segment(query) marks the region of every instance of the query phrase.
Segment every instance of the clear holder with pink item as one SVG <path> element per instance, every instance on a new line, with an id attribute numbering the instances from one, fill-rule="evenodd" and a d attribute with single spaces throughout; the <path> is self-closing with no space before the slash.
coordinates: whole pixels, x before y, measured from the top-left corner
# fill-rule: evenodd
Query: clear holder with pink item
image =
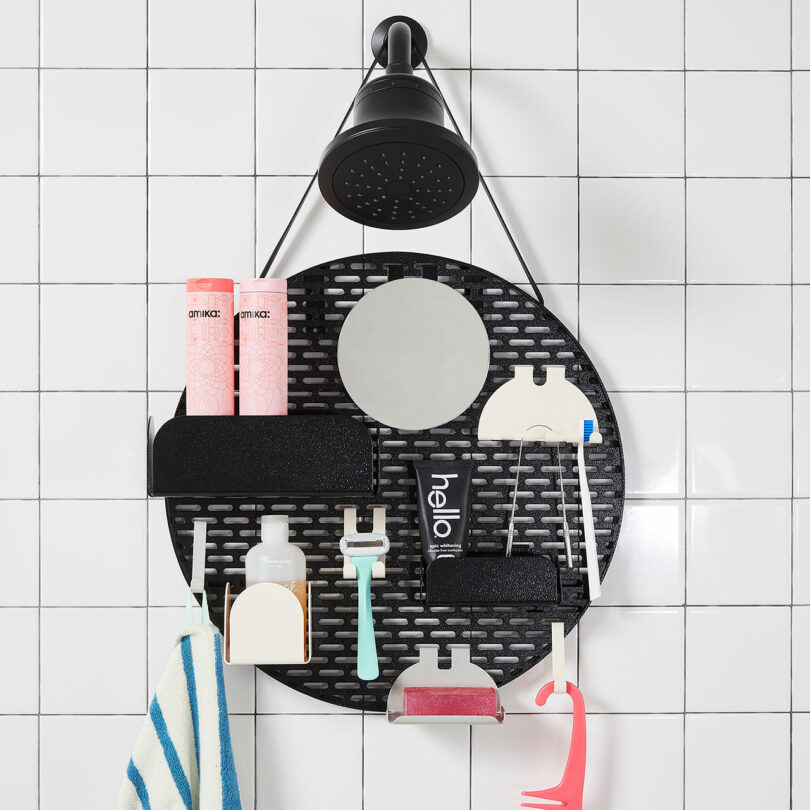
<path id="1" fill-rule="evenodd" d="M 502 723 L 505 715 L 498 689 L 492 677 L 482 668 L 470 661 L 470 646 L 451 647 L 451 667 L 439 668 L 439 651 L 437 646 L 421 646 L 419 650 L 419 661 L 402 672 L 392 685 L 387 701 L 387 717 L 389 722 L 397 724 L 449 724 Z"/>

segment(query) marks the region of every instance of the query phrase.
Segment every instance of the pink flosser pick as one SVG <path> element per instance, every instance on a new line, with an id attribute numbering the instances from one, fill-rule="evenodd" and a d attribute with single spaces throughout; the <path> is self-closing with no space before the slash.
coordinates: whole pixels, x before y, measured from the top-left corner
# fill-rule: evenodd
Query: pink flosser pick
<path id="1" fill-rule="evenodd" d="M 523 796 L 539 799 L 553 803 L 522 803 L 521 807 L 536 808 L 543 810 L 554 810 L 554 808 L 566 808 L 566 810 L 582 810 L 586 757 L 586 721 L 584 700 L 579 688 L 567 681 L 566 690 L 574 705 L 573 726 L 568 758 L 562 779 L 557 786 L 546 790 L 532 791 L 523 791 Z M 544 706 L 554 690 L 554 682 L 550 682 L 541 688 L 535 701 L 538 706 Z"/>

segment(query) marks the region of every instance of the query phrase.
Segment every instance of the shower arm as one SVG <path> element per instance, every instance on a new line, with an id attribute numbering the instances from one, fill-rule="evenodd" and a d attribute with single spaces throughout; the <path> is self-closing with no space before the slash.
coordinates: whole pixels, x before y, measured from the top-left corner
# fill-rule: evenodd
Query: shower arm
<path id="1" fill-rule="evenodd" d="M 406 23 L 397 21 L 391 25 L 383 45 L 388 44 L 388 63 L 385 73 L 413 73 L 410 57 L 413 50 L 424 66 L 430 80 L 436 89 L 451 123 L 459 137 L 464 137 L 441 90 L 426 60 L 425 54 L 416 39 L 412 43 L 411 29 Z M 503 216 L 483 175 L 479 169 L 479 180 L 488 198 L 516 256 L 540 305 L 544 305 L 544 299 L 534 278 Z M 318 176 L 316 169 L 291 217 L 260 274 L 260 278 L 264 278 L 268 273 L 303 206 Z M 376 51 L 373 61 L 361 83 L 361 88 L 367 83 L 379 61 L 380 51 Z M 353 99 L 339 126 L 335 136 L 340 134 L 354 107 Z"/>
<path id="2" fill-rule="evenodd" d="M 390 26 L 385 41 L 387 49 L 388 64 L 386 68 L 386 74 L 405 74 L 409 75 L 413 73 L 413 68 L 411 63 L 412 45 L 412 38 L 410 26 L 404 22 L 398 20 Z"/>

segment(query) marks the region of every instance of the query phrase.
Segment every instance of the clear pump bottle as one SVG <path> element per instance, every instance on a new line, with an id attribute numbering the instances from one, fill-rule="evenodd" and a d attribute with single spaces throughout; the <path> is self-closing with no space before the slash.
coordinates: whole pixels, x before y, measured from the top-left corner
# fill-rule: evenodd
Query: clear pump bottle
<path id="1" fill-rule="evenodd" d="M 246 586 L 267 582 L 279 584 L 288 589 L 294 594 L 301 604 L 305 618 L 307 614 L 306 560 L 304 552 L 289 541 L 289 518 L 285 515 L 262 515 L 261 520 L 261 542 L 249 550 L 245 558 Z"/>

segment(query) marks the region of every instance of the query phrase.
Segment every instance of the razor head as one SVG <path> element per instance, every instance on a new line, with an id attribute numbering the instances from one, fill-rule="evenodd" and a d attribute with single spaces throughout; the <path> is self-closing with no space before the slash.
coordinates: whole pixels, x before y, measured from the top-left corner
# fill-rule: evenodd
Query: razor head
<path id="1" fill-rule="evenodd" d="M 381 556 L 387 553 L 390 547 L 390 542 L 386 534 L 371 532 L 369 533 L 355 533 L 346 535 L 340 539 L 340 550 L 343 555 L 349 557 L 372 556 Z"/>

